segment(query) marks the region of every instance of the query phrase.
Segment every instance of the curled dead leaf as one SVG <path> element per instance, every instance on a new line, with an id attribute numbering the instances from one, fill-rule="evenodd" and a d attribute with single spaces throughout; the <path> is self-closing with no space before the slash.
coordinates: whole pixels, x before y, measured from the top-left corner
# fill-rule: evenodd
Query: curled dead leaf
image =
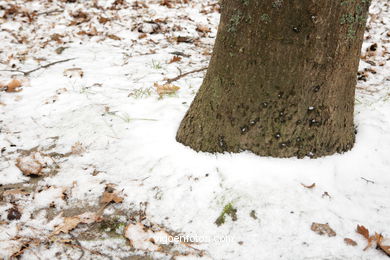
<path id="1" fill-rule="evenodd" d="M 16 163 L 16 167 L 18 167 L 23 174 L 23 175 L 30 176 L 41 176 L 43 175 L 42 171 L 43 167 L 43 165 L 35 156 L 35 154 L 34 154 L 24 157 L 17 158 Z"/>
<path id="2" fill-rule="evenodd" d="M 193 41 L 193 39 L 189 37 L 183 36 L 179 36 L 177 37 L 176 38 L 176 42 L 179 43 L 192 43 Z"/>
<path id="3" fill-rule="evenodd" d="M 96 213 L 92 212 L 85 212 L 85 213 L 75 216 L 65 217 L 63 223 L 57 226 L 55 230 L 53 231 L 53 235 L 57 235 L 61 233 L 68 233 L 75 228 L 80 224 L 90 224 L 101 220 L 100 215 Z"/>
<path id="4" fill-rule="evenodd" d="M 197 25 L 196 31 L 197 30 L 199 32 L 206 33 L 211 32 L 210 28 L 204 25 Z"/>
<path id="5" fill-rule="evenodd" d="M 17 206 L 15 206 L 7 210 L 8 214 L 7 215 L 7 219 L 10 220 L 18 220 L 20 219 L 22 215 L 20 211 Z"/>
<path id="6" fill-rule="evenodd" d="M 107 192 L 104 192 L 102 197 L 101 199 L 101 203 L 111 203 L 109 202 L 121 203 L 123 200 L 123 198 L 119 196 L 118 195 L 118 194 L 114 192 L 110 192 L 106 191 Z"/>
<path id="7" fill-rule="evenodd" d="M 344 238 L 344 242 L 348 245 L 352 246 L 356 246 L 357 244 L 355 241 L 349 238 Z"/>
<path id="8" fill-rule="evenodd" d="M 380 234 L 376 234 L 376 237 L 377 243 L 380 249 L 389 256 L 390 256 L 390 239 L 386 239 Z"/>
<path id="9" fill-rule="evenodd" d="M 325 235 L 325 234 L 329 236 L 329 237 L 336 236 L 336 232 L 326 223 L 326 224 L 317 223 L 313 222 L 311 226 L 311 230 L 315 232 L 320 235 Z"/>
<path id="10" fill-rule="evenodd" d="M 81 224 L 80 218 L 77 216 L 73 216 L 75 217 L 66 217 L 64 218 L 64 222 L 55 229 L 53 233 L 55 235 L 60 234 L 61 232 L 65 233 L 69 233 L 69 231 L 73 230 L 80 222 Z"/>
<path id="11" fill-rule="evenodd" d="M 10 189 L 12 190 L 8 190 L 4 191 L 2 195 L 5 197 L 5 196 L 16 195 L 26 195 L 30 193 L 24 191 L 21 189 Z"/>
<path id="12" fill-rule="evenodd" d="M 160 249 L 160 245 L 164 243 L 165 241 L 169 241 L 168 238 L 169 235 L 164 231 L 160 231 L 154 232 L 149 228 L 138 222 L 138 223 L 134 224 L 130 224 L 125 228 L 124 235 L 130 242 L 133 247 L 140 250 L 159 251 Z"/>
<path id="13" fill-rule="evenodd" d="M 357 227 L 356 232 L 362 235 L 363 237 L 367 239 L 367 246 L 363 249 L 364 251 L 371 247 L 373 243 L 377 238 L 375 235 L 370 236 L 369 233 L 369 231 L 365 226 L 361 225 L 357 225 Z"/>
<path id="14" fill-rule="evenodd" d="M 368 240 L 369 238 L 369 232 L 367 228 L 365 226 L 361 225 L 357 225 L 357 227 L 356 232 L 360 234 Z"/>
<path id="15" fill-rule="evenodd" d="M 154 87 L 155 87 L 157 92 L 160 96 L 168 94 L 173 94 L 177 92 L 177 91 L 181 88 L 172 84 L 168 84 L 160 85 L 158 83 L 154 83 Z"/>
<path id="16" fill-rule="evenodd" d="M 16 79 L 12 79 L 6 86 L 6 90 L 4 91 L 9 92 L 19 92 L 23 89 L 21 89 L 22 83 L 20 80 Z"/>
<path id="17" fill-rule="evenodd" d="M 176 62 L 181 61 L 182 58 L 179 56 L 174 56 L 168 63 L 170 64 Z"/>
<path id="18" fill-rule="evenodd" d="M 67 77 L 71 78 L 75 76 L 83 77 L 84 75 L 84 73 L 82 69 L 80 68 L 70 68 L 65 70 L 64 69 L 63 75 Z"/>
<path id="19" fill-rule="evenodd" d="M 322 194 L 322 198 L 327 197 L 330 199 L 331 198 L 330 194 L 326 191 Z"/>
<path id="20" fill-rule="evenodd" d="M 71 148 L 71 153 L 74 155 L 80 155 L 86 151 L 86 149 L 81 142 L 77 141 L 79 142 L 74 143 Z"/>
<path id="21" fill-rule="evenodd" d="M 145 33 L 143 33 L 139 35 L 138 38 L 138 39 L 142 39 L 147 37 L 147 34 Z"/>
<path id="22" fill-rule="evenodd" d="M 310 185 L 306 185 L 302 183 L 301 184 L 302 186 L 306 188 L 310 189 L 314 188 L 316 184 L 314 183 Z"/>
<path id="23" fill-rule="evenodd" d="M 119 40 L 117 41 L 121 40 L 121 38 L 113 34 L 109 34 L 108 36 L 107 34 L 107 37 L 113 40 Z"/>

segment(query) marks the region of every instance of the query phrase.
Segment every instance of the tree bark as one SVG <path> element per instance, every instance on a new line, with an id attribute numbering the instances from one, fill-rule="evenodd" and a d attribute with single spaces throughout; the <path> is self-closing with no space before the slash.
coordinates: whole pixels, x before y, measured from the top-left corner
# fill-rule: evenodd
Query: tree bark
<path id="1" fill-rule="evenodd" d="M 301 158 L 307 156 L 315 158 L 352 149 L 355 139 L 355 130 L 353 120 L 356 76 L 369 4 L 368 0 L 223 0 L 221 18 L 213 53 L 205 79 L 189 109 L 180 125 L 176 140 L 198 151 L 215 152 L 239 152 L 245 150 L 264 156 Z"/>

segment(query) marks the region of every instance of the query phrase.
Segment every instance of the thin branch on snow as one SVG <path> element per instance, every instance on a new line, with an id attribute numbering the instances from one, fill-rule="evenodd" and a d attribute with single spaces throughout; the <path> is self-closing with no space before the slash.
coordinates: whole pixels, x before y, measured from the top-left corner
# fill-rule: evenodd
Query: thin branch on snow
<path id="1" fill-rule="evenodd" d="M 205 68 L 202 68 L 191 71 L 181 74 L 176 77 L 169 79 L 166 80 L 166 84 L 168 84 L 178 80 L 190 74 L 203 71 L 206 70 L 207 70 L 208 67 L 203 67 Z"/>
<path id="2" fill-rule="evenodd" d="M 52 10 L 43 12 L 37 13 L 37 16 L 42 15 L 51 15 L 49 14 L 64 12 L 64 9 L 54 9 L 56 10 Z"/>
<path id="3" fill-rule="evenodd" d="M 75 242 L 78 247 L 81 251 L 81 254 L 79 258 L 77 259 L 80 260 L 81 260 L 85 254 L 84 248 L 82 246 L 78 239 L 70 232 L 69 233 L 69 234 L 71 237 Z"/>
<path id="4" fill-rule="evenodd" d="M 375 182 L 371 180 L 369 180 L 363 177 L 360 178 L 364 180 L 368 183 L 376 184 L 375 183 Z"/>
<path id="5" fill-rule="evenodd" d="M 29 71 L 13 70 L 0 70 L 0 71 L 4 71 L 11 72 L 21 73 L 25 76 L 27 76 L 32 73 L 41 69 L 45 69 L 56 64 L 63 63 L 72 60 L 76 59 L 74 58 L 69 58 L 71 59 L 66 59 L 53 62 L 49 63 L 50 64 L 43 65 Z"/>

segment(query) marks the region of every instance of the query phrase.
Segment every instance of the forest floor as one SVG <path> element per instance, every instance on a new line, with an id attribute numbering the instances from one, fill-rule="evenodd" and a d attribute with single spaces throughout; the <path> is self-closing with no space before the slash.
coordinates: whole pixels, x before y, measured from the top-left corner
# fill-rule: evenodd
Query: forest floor
<path id="1" fill-rule="evenodd" d="M 357 130 L 356 145 L 350 152 L 318 159 L 280 159 L 260 157 L 247 152 L 218 154 L 198 153 L 174 141 L 176 130 L 202 81 L 211 54 L 219 20 L 219 7 L 216 0 L 187 1 L 153 0 L 142 1 L 0 0 L 0 259 L 16 256 L 22 259 L 296 259 L 388 259 L 390 230 L 390 6 L 387 0 L 373 0 L 362 52 L 357 89 L 355 119 Z M 184 76 L 167 86 L 166 81 L 179 75 Z"/>

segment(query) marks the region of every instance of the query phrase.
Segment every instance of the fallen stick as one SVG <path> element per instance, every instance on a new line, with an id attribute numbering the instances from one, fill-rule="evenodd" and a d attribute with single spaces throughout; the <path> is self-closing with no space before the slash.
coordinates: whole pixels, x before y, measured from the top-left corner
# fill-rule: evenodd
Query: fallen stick
<path id="1" fill-rule="evenodd" d="M 178 80 L 190 74 L 203 71 L 206 70 L 207 70 L 208 67 L 203 67 L 205 68 L 202 68 L 191 71 L 181 74 L 174 78 L 168 79 L 166 80 L 166 84 L 168 84 Z"/>
<path id="2" fill-rule="evenodd" d="M 69 58 L 71 59 L 66 59 L 53 62 L 50 63 L 36 68 L 29 71 L 13 70 L 0 70 L 0 71 L 15 72 L 24 74 L 24 76 L 27 76 L 32 73 L 41 69 L 44 69 L 59 63 L 63 63 L 72 60 L 76 59 L 74 58 Z"/>

